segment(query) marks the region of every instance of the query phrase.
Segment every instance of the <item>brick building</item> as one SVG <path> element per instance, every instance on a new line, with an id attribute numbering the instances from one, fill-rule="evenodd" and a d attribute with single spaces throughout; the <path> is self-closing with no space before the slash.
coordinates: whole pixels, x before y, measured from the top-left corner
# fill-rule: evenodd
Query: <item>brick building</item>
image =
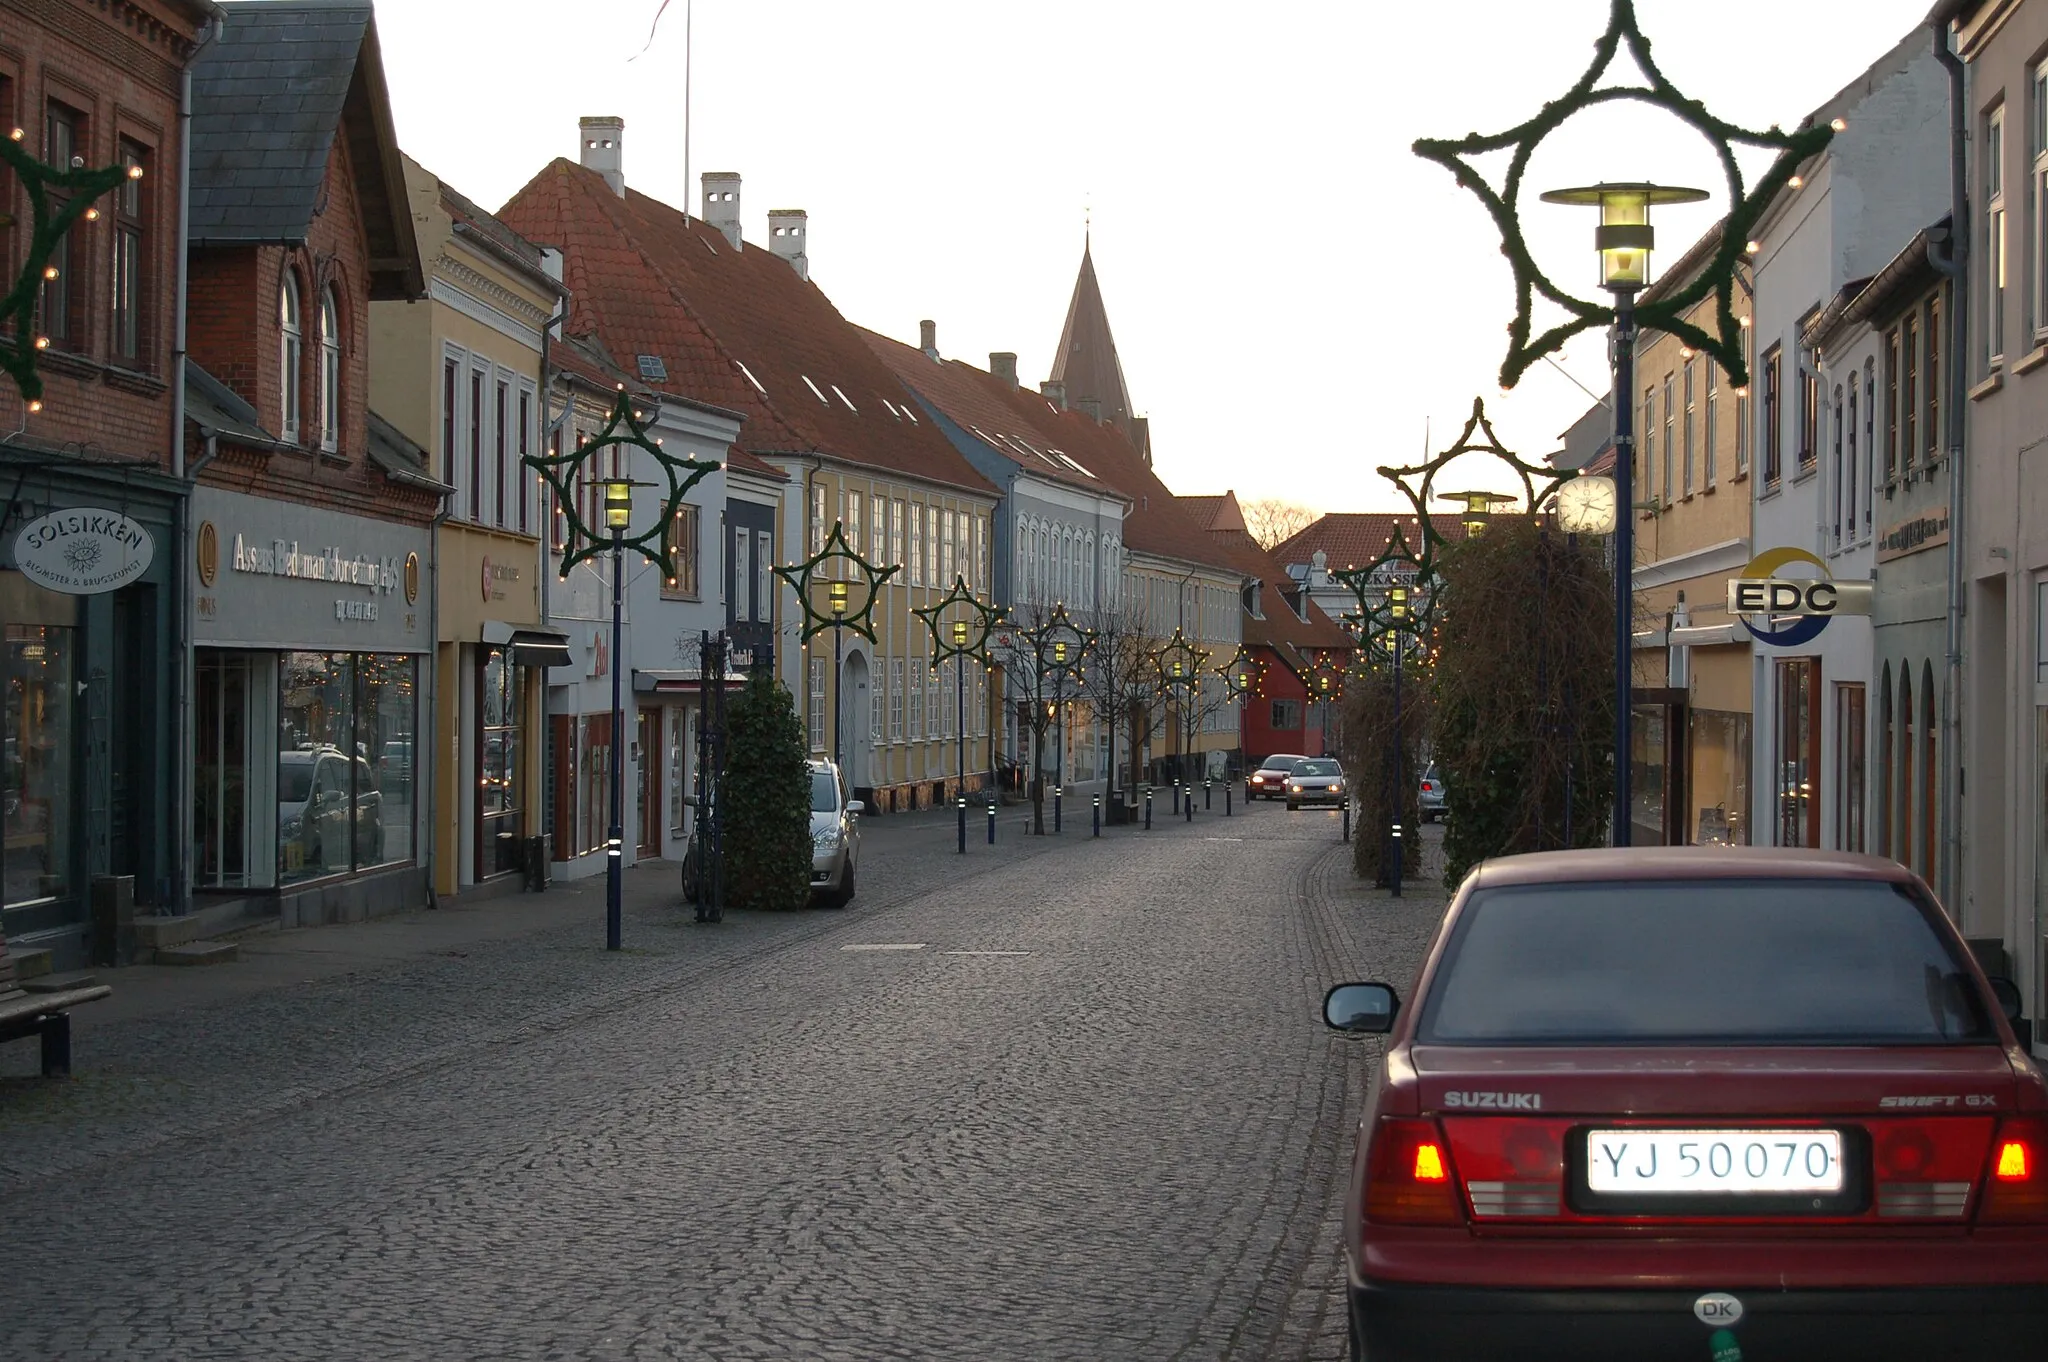
<path id="1" fill-rule="evenodd" d="M 0 541 L 0 613 L 5 620 L 4 874 L 0 921 L 16 948 L 48 948 L 66 965 L 84 956 L 90 887 L 102 876 L 134 876 L 136 897 L 147 905 L 176 900 L 182 784 L 177 776 L 182 506 L 174 396 L 178 313 L 180 92 L 184 73 L 217 9 L 205 0 L 19 0 L 0 9 L 0 132 L 37 159 L 60 168 L 130 165 L 133 174 L 72 228 L 52 258 L 35 319 L 43 393 L 31 408 L 11 382 L 0 382 L 0 483 L 8 490 Z M 30 234 L 28 194 L 15 175 L 0 171 L 0 266 L 9 287 L 24 267 Z"/>
<path id="2" fill-rule="evenodd" d="M 449 488 L 431 473 L 422 449 L 369 409 L 369 303 L 421 296 L 423 278 L 370 6 L 319 0 L 226 4 L 223 36 L 194 63 L 187 407 L 200 452 L 194 459 L 194 874 L 200 914 L 225 921 L 276 916 L 287 926 L 354 918 L 425 902 L 424 809 L 415 794 L 434 634 L 429 523 Z"/>

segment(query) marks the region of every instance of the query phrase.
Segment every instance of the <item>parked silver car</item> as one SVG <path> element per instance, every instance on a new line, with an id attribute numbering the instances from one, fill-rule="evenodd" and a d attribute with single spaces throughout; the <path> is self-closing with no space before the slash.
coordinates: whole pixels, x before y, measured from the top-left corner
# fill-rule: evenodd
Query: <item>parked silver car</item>
<path id="1" fill-rule="evenodd" d="M 864 809 L 863 801 L 847 799 L 841 768 L 829 761 L 812 761 L 807 764 L 811 783 L 812 893 L 814 900 L 826 907 L 841 908 L 851 901 L 856 891 L 856 868 L 860 838 L 858 816 Z"/>
<path id="2" fill-rule="evenodd" d="M 1421 779 L 1418 794 L 1419 814 L 1422 822 L 1426 823 L 1444 818 L 1446 806 L 1446 788 L 1436 765 L 1432 762 L 1426 769 Z"/>

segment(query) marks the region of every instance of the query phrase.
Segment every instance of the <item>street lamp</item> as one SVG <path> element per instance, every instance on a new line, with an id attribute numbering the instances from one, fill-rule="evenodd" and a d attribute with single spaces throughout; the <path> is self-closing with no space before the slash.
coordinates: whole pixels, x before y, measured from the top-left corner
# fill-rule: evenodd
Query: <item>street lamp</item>
<path id="1" fill-rule="evenodd" d="M 841 743 L 841 725 L 844 708 L 842 665 L 842 627 L 848 610 L 849 598 L 848 582 L 834 579 L 828 586 L 828 599 L 831 612 L 834 643 L 834 667 L 832 692 L 834 700 L 833 733 L 833 758 L 835 766 L 842 766 Z"/>
<path id="2" fill-rule="evenodd" d="M 1700 202 L 1708 197 L 1704 190 L 1639 183 L 1604 184 L 1544 192 L 1544 202 L 1599 208 L 1601 220 L 1594 239 L 1600 258 L 1601 285 L 1614 296 L 1612 392 L 1615 496 L 1615 700 L 1613 846 L 1626 848 L 1631 842 L 1630 751 L 1633 595 L 1632 562 L 1634 433 L 1633 428 L 1634 347 L 1636 335 L 1635 298 L 1650 282 L 1649 256 L 1655 240 L 1649 214 L 1653 205 Z"/>
<path id="3" fill-rule="evenodd" d="M 1185 638 L 1183 631 L 1177 627 L 1171 639 L 1153 654 L 1163 685 L 1178 693 L 1181 711 L 1181 726 L 1184 737 L 1179 765 L 1191 784 L 1191 777 L 1186 771 L 1193 744 L 1193 701 L 1188 689 L 1196 682 L 1209 654 L 1197 648 Z M 1187 812 L 1191 818 L 1191 804 Z"/>
<path id="4" fill-rule="evenodd" d="M 955 661 L 957 742 L 956 805 L 958 816 L 958 854 L 966 854 L 965 752 L 968 737 L 965 719 L 965 663 L 971 655 L 987 670 L 992 666 L 987 644 L 1000 621 L 1001 611 L 978 601 L 963 577 L 958 575 L 945 597 L 915 612 L 925 623 L 932 637 L 934 670 L 950 655 Z M 992 802 L 995 797 L 995 784 L 992 770 L 987 791 Z M 944 628 L 940 628 L 941 617 L 958 610 Z M 992 831 L 994 803 L 990 804 Z"/>
<path id="5" fill-rule="evenodd" d="M 622 832 L 623 764 L 620 758 L 624 728 L 621 686 L 621 627 L 624 541 L 631 518 L 633 485 L 630 477 L 603 478 L 603 522 L 610 535 L 612 564 L 612 633 L 609 665 L 611 670 L 610 763 L 607 857 L 607 949 L 618 950 L 622 944 L 623 836 Z"/>
<path id="6" fill-rule="evenodd" d="M 1460 522 L 1468 537 L 1475 538 L 1482 535 L 1495 509 L 1515 505 L 1516 498 L 1508 494 L 1483 491 L 1439 493 L 1439 500 L 1461 503 L 1465 508 L 1460 517 Z"/>

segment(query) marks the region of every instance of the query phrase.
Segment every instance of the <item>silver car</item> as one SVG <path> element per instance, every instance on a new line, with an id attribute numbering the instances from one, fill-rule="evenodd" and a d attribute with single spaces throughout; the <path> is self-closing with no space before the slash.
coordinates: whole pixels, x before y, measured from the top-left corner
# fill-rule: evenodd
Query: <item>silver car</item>
<path id="1" fill-rule="evenodd" d="M 814 900 L 825 907 L 842 908 L 853 899 L 856 891 L 855 875 L 860 840 L 858 815 L 865 809 L 862 800 L 847 800 L 842 771 L 830 761 L 812 761 L 807 764 L 811 785 L 811 824 L 812 852 L 811 889 Z"/>

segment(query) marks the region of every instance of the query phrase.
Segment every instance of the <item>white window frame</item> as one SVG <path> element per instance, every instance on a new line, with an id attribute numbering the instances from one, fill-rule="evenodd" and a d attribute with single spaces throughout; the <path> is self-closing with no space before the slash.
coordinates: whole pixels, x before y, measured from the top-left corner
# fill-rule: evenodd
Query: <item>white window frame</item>
<path id="1" fill-rule="evenodd" d="M 302 377 L 304 334 L 303 307 L 296 274 L 288 265 L 281 277 L 278 302 L 280 329 L 279 355 L 280 365 L 280 438 L 289 443 L 299 443 L 302 420 Z"/>
<path id="2" fill-rule="evenodd" d="M 339 449 L 339 414 L 341 382 L 338 302 L 331 284 L 321 290 L 318 319 L 320 356 L 319 391 L 321 429 L 320 449 L 333 453 Z"/>
<path id="3" fill-rule="evenodd" d="M 732 589 L 733 619 L 737 622 L 745 622 L 752 618 L 751 588 L 753 580 L 752 549 L 753 533 L 749 526 L 734 527 L 732 538 L 733 552 Z"/>
<path id="4" fill-rule="evenodd" d="M 1705 390 L 1703 401 L 1702 438 L 1701 444 L 1703 456 L 1702 489 L 1711 489 L 1715 487 L 1716 441 L 1718 426 L 1719 363 L 1709 358 L 1704 367 Z"/>
<path id="5" fill-rule="evenodd" d="M 1986 371 L 1999 367 L 2005 358 L 2005 323 L 2006 273 L 2009 267 L 2006 227 L 2006 206 L 2003 164 L 2006 107 L 2002 101 L 1988 110 L 1984 117 L 1980 168 L 1985 238 L 1982 256 L 1986 298 L 1983 364 Z"/>
<path id="6" fill-rule="evenodd" d="M 903 741 L 905 715 L 905 676 L 906 660 L 901 657 L 889 659 L 890 669 L 889 702 L 889 742 L 898 743 Z"/>
<path id="7" fill-rule="evenodd" d="M 822 753 L 825 748 L 825 689 L 826 659 L 819 657 L 807 658 L 809 703 L 807 714 L 808 736 L 811 752 Z"/>

